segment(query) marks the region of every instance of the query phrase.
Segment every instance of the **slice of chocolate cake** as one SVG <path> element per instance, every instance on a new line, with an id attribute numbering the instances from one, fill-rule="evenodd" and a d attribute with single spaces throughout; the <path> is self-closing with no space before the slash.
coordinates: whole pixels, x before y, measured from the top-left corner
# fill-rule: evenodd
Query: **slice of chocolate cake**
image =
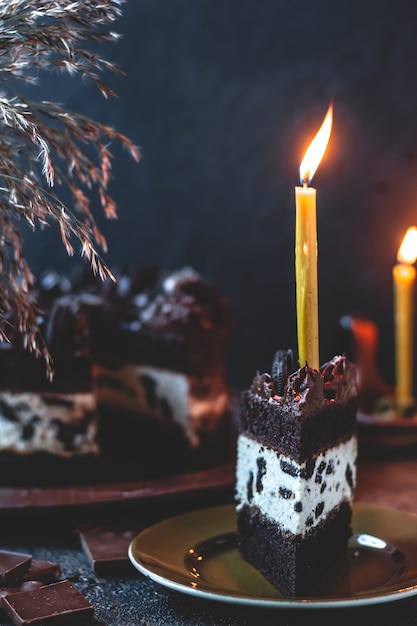
<path id="1" fill-rule="evenodd" d="M 345 550 L 351 533 L 351 509 L 356 473 L 357 440 L 355 431 L 356 415 L 356 397 L 355 368 L 344 356 L 337 356 L 318 371 L 305 366 L 287 376 L 294 368 L 286 367 L 292 356 L 279 350 L 275 358 L 272 374 L 257 374 L 249 391 L 243 392 L 240 429 L 237 446 L 236 489 L 238 540 L 242 556 L 263 573 L 266 578 L 286 596 L 310 594 L 322 575 L 338 560 Z"/>

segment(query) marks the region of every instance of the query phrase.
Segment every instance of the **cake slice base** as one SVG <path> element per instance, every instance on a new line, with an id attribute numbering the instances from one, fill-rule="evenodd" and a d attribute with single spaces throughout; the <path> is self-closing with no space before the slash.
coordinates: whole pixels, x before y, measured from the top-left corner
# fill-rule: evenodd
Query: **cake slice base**
<path id="1" fill-rule="evenodd" d="M 338 508 L 333 510 L 329 516 L 304 536 L 294 534 L 284 531 L 275 523 L 262 514 L 257 507 L 245 505 L 238 511 L 237 519 L 238 545 L 244 559 L 250 563 L 263 574 L 265 578 L 285 596 L 313 595 L 315 586 L 320 582 L 320 578 L 333 566 L 344 552 L 348 540 L 352 533 L 351 526 L 351 508 L 349 502 L 343 502 Z"/>

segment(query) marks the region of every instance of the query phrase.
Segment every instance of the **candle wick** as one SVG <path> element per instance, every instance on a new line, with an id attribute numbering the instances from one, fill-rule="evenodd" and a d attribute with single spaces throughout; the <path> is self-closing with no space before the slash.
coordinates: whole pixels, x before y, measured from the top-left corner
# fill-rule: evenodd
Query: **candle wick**
<path id="1" fill-rule="evenodd" d="M 302 181 L 302 184 L 303 188 L 307 188 L 309 183 L 309 180 L 306 178 L 305 177 Z"/>

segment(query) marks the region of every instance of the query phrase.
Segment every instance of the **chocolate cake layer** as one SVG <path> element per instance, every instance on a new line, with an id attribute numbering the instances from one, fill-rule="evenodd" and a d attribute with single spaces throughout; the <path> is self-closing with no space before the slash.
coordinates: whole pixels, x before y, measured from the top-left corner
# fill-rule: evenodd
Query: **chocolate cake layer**
<path id="1" fill-rule="evenodd" d="M 147 280 L 141 279 L 136 282 L 125 275 L 126 293 L 101 294 L 102 304 L 91 309 L 91 344 L 95 363 L 114 369 L 127 362 L 138 363 L 198 376 L 217 372 L 225 376 L 225 356 L 228 346 L 233 319 L 229 303 L 216 289 L 189 267 L 172 273 L 150 272 Z"/>
<path id="2" fill-rule="evenodd" d="M 103 480 L 103 473 L 100 469 L 100 462 L 95 455 L 81 455 L 71 458 L 64 458 L 45 452 L 36 452 L 27 455 L 0 451 L 0 464 L 1 470 L 0 485 L 18 487 L 39 486 L 48 487 L 89 484 L 93 484 Z M 110 474 L 112 468 L 105 466 L 106 471 Z"/>
<path id="3" fill-rule="evenodd" d="M 197 445 L 192 447 L 181 426 L 173 421 L 162 422 L 149 416 L 139 416 L 130 412 L 118 411 L 103 406 L 100 411 L 99 445 L 101 451 L 102 463 L 101 474 L 112 479 L 128 475 L 153 476 L 205 468 L 223 461 L 230 455 L 233 442 L 231 424 L 228 414 L 224 414 L 221 420 L 217 420 L 216 430 L 200 433 Z M 115 418 L 118 423 L 118 429 L 114 428 Z"/>
<path id="4" fill-rule="evenodd" d="M 307 416 L 298 416 L 293 414 L 288 407 L 276 401 L 259 397 L 250 391 L 243 392 L 241 408 L 241 431 L 248 433 L 262 443 L 280 453 L 293 459 L 299 463 L 306 461 L 309 457 L 338 443 L 349 439 L 355 430 L 356 414 L 356 401 L 354 397 L 345 405 L 330 402 L 319 411 Z"/>
<path id="5" fill-rule="evenodd" d="M 314 588 L 321 578 L 337 561 L 343 553 L 351 533 L 351 508 L 347 502 L 342 502 L 339 507 L 301 540 L 300 536 L 281 531 L 276 523 L 272 522 L 255 507 L 245 506 L 238 512 L 237 523 L 239 548 L 244 558 L 263 574 L 265 578 L 286 596 L 304 595 L 314 595 Z"/>
<path id="6" fill-rule="evenodd" d="M 50 392 L 67 393 L 91 390 L 91 357 L 89 341 L 89 312 L 100 301 L 90 294 L 62 295 L 39 312 L 38 320 L 43 337 L 52 358 L 54 374 L 51 380 L 44 359 L 27 349 L 24 338 L 19 328 L 19 323 L 12 311 L 4 331 L 9 341 L 0 342 L 0 390 L 32 392 Z M 38 309 L 42 305 L 38 303 L 34 306 Z"/>
<path id="7" fill-rule="evenodd" d="M 126 362 L 141 363 L 185 373 L 199 375 L 217 371 L 224 372 L 224 353 L 226 346 L 218 340 L 215 334 L 201 335 L 196 341 L 192 338 L 187 338 L 170 333 L 148 328 L 139 328 L 134 324 L 115 323 L 105 317 L 105 311 L 95 311 L 92 317 L 92 348 L 94 355 L 94 362 L 109 368 L 117 368 Z"/>

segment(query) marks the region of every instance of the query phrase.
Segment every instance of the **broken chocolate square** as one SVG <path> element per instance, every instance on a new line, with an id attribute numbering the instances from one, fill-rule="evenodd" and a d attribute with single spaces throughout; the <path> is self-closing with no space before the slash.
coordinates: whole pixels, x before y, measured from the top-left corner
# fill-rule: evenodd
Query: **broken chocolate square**
<path id="1" fill-rule="evenodd" d="M 61 567 L 57 564 L 53 562 L 34 559 L 32 558 L 29 569 L 17 575 L 17 577 L 12 579 L 8 577 L 4 586 L 0 586 L 0 597 L 7 595 L 11 593 L 16 593 L 20 591 L 26 591 L 40 587 L 48 583 L 56 582 L 61 574 Z"/>
<path id="2" fill-rule="evenodd" d="M 92 617 L 95 609 L 88 601 L 68 580 L 58 582 L 27 591 L 10 594 L 1 598 L 1 604 L 8 616 L 16 626 L 37 625 L 59 626 L 69 623 L 79 623 L 81 619 Z"/>
<path id="3" fill-rule="evenodd" d="M 32 560 L 31 555 L 9 551 L 0 550 L 0 584 L 4 585 L 8 585 L 21 578 L 21 577 L 30 567 Z"/>
<path id="4" fill-rule="evenodd" d="M 131 542 L 138 533 L 140 528 L 134 530 L 130 529 L 114 527 L 101 526 L 101 527 L 82 528 L 77 531 L 80 537 L 81 544 L 84 551 L 87 556 L 94 571 L 99 574 L 106 575 L 119 575 L 125 573 L 132 573 L 135 571 L 128 557 L 128 549 Z"/>
<path id="5" fill-rule="evenodd" d="M 8 595 L 12 593 L 17 593 L 21 591 L 28 591 L 43 586 L 43 582 L 32 580 L 21 582 L 17 583 L 12 586 L 4 587 L 0 587 L 0 598 L 4 596 Z"/>
<path id="6" fill-rule="evenodd" d="M 57 581 L 61 573 L 61 567 L 57 564 L 53 562 L 40 560 L 36 559 L 32 559 L 30 567 L 23 575 L 21 579 L 23 581 L 39 581 L 45 584 Z"/>

